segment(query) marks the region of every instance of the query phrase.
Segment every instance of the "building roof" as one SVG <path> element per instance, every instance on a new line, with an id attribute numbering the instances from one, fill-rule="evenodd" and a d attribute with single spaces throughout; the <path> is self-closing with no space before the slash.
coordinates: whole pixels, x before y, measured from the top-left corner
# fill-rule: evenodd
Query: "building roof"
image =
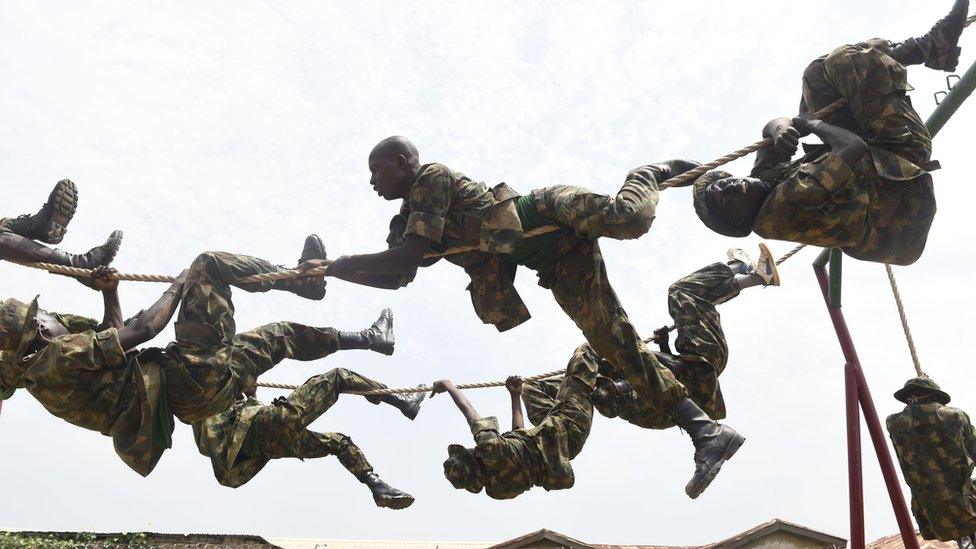
<path id="1" fill-rule="evenodd" d="M 587 544 L 564 535 L 547 529 L 543 529 L 494 545 L 490 549 L 507 549 L 528 548 L 536 546 L 541 541 L 546 540 L 558 543 L 563 547 L 567 549 L 593 549 L 598 546 Z"/>
<path id="2" fill-rule="evenodd" d="M 893 535 L 881 538 L 873 542 L 866 544 L 866 549 L 903 549 L 905 546 L 899 533 Z M 957 546 L 955 542 L 944 542 L 936 540 L 923 540 L 919 534 L 918 539 L 920 549 L 956 549 Z"/>
<path id="3" fill-rule="evenodd" d="M 704 546 L 700 549 L 730 549 L 743 546 L 759 538 L 767 536 L 775 532 L 782 531 L 819 541 L 829 546 L 846 547 L 847 540 L 776 518 L 751 529 L 724 540 Z"/>

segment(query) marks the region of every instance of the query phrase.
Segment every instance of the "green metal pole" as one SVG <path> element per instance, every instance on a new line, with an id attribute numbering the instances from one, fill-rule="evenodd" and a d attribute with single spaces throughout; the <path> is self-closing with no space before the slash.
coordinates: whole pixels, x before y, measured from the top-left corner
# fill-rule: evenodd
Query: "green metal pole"
<path id="1" fill-rule="evenodd" d="M 829 274 L 829 298 L 831 307 L 837 309 L 841 308 L 842 282 L 842 259 L 843 255 L 840 249 L 836 248 L 830 249 Z"/>
<path id="2" fill-rule="evenodd" d="M 926 124 L 932 138 L 938 133 L 949 119 L 972 93 L 976 87 L 976 61 L 959 80 L 934 111 L 926 122 Z"/>

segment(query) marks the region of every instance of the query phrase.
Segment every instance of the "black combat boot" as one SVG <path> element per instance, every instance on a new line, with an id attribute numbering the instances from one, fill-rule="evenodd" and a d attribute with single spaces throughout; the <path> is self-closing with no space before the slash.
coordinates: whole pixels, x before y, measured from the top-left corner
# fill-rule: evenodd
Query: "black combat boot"
<path id="1" fill-rule="evenodd" d="M 370 328 L 355 332 L 339 332 L 339 349 L 366 349 L 387 355 L 392 355 L 394 351 L 395 341 L 393 330 L 393 314 L 391 309 L 387 308 L 382 311 L 380 317 Z"/>
<path id="2" fill-rule="evenodd" d="M 314 300 L 323 300 L 326 294 L 326 284 L 324 276 L 320 277 L 309 277 L 277 280 L 273 282 L 273 288 L 290 292 L 307 299 Z M 308 260 L 317 259 L 327 259 L 327 255 L 322 241 L 318 235 L 312 234 L 306 238 L 302 252 L 298 262 L 300 264 Z"/>
<path id="3" fill-rule="evenodd" d="M 404 416 L 411 420 L 415 419 L 419 413 L 421 404 L 426 397 L 426 392 L 421 392 L 417 393 L 397 394 L 384 395 L 380 398 L 380 402 L 388 404 L 399 409 Z"/>
<path id="4" fill-rule="evenodd" d="M 394 509 L 404 509 L 410 506 L 414 502 L 414 498 L 409 494 L 393 487 L 384 482 L 375 472 L 369 472 L 359 478 L 360 482 L 366 484 L 372 493 L 375 504 L 379 507 Z"/>
<path id="5" fill-rule="evenodd" d="M 78 199 L 77 189 L 74 183 L 67 178 L 58 182 L 51 192 L 47 201 L 36 215 L 23 215 L 12 220 L 8 226 L 9 230 L 23 237 L 51 244 L 57 244 L 61 242 L 66 232 L 67 226 L 76 211 Z"/>
<path id="6" fill-rule="evenodd" d="M 58 249 L 52 250 L 52 257 L 50 262 L 56 264 L 87 269 L 92 269 L 102 266 L 109 266 L 115 258 L 121 244 L 123 232 L 117 230 L 112 233 L 105 243 L 90 250 L 83 254 L 71 254 Z"/>
<path id="7" fill-rule="evenodd" d="M 685 489 L 687 495 L 693 499 L 698 497 L 709 485 L 721 469 L 724 462 L 732 457 L 746 440 L 734 430 L 713 420 L 690 399 L 686 397 L 671 410 L 671 416 L 675 423 L 691 436 L 695 449 L 695 472 Z"/>
<path id="8" fill-rule="evenodd" d="M 937 22 L 928 33 L 921 37 L 907 39 L 893 47 L 891 56 L 904 65 L 911 65 L 923 63 L 929 68 L 951 72 L 956 69 L 961 49 L 957 45 L 968 15 L 969 0 L 956 0 L 949 14 Z"/>

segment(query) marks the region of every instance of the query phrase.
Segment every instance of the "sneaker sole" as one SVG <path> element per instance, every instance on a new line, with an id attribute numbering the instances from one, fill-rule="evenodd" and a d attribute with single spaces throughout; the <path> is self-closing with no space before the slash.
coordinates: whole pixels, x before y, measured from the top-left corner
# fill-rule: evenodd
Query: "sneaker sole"
<path id="1" fill-rule="evenodd" d="M 774 257 L 771 251 L 764 242 L 760 242 L 759 247 L 762 255 L 768 255 L 771 260 L 769 264 L 772 270 L 770 282 L 767 285 L 780 286 L 780 277 L 778 271 L 778 266 L 776 265 Z"/>
<path id="2" fill-rule="evenodd" d="M 745 441 L 745 436 L 737 435 L 729 444 L 723 453 L 722 457 L 700 482 L 687 494 L 691 499 L 695 499 L 701 495 L 708 487 L 721 470 L 724 463 L 737 453 Z"/>
<path id="3" fill-rule="evenodd" d="M 51 205 L 52 209 L 51 218 L 45 231 L 46 235 L 45 243 L 56 244 L 61 242 L 67 230 L 67 226 L 75 214 L 78 203 L 78 191 L 74 183 L 69 180 L 62 180 L 57 183 L 51 194 Z"/>

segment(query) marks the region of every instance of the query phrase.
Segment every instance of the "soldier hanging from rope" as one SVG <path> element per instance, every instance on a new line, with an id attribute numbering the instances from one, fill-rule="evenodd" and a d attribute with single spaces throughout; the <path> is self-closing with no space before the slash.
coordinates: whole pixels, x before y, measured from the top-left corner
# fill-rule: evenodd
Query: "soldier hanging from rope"
<path id="1" fill-rule="evenodd" d="M 40 244 L 36 241 L 52 244 L 58 244 L 62 241 L 68 226 L 77 208 L 78 195 L 76 185 L 71 181 L 65 178 L 56 184 L 45 203 L 36 215 L 22 215 L 15 218 L 0 218 L 0 260 L 4 259 L 24 263 L 38 262 L 90 269 L 111 264 L 121 245 L 122 231 L 114 231 L 107 241 L 83 254 L 72 254 Z"/>
<path id="2" fill-rule="evenodd" d="M 9 396 L 15 389 L 25 388 L 51 413 L 71 423 L 112 437 L 118 456 L 141 476 L 150 474 L 164 450 L 170 447 L 174 415 L 188 424 L 228 410 L 240 396 L 254 389 L 257 377 L 286 358 L 310 362 L 344 349 L 368 349 L 386 354 L 393 354 L 392 316 L 388 309 L 370 329 L 352 333 L 280 321 L 243 333 L 236 333 L 231 285 L 252 293 L 276 289 L 288 291 L 309 299 L 322 299 L 325 294 L 325 278 L 241 284 L 234 281 L 248 276 L 282 269 L 261 259 L 221 252 L 210 252 L 199 255 L 151 307 L 124 322 L 112 269 L 101 268 L 86 283 L 101 291 L 106 308 L 103 321 L 67 314 L 49 313 L 39 308 L 37 297 L 29 305 L 13 299 L 0 301 L 0 393 Z M 162 331 L 178 309 L 175 341 L 164 348 L 136 349 Z M 324 247 L 316 235 L 308 237 L 300 261 L 325 257 Z"/>
<path id="3" fill-rule="evenodd" d="M 371 490 L 376 506 L 397 509 L 409 507 L 415 500 L 412 496 L 385 483 L 375 472 L 363 453 L 350 437 L 340 433 L 322 433 L 306 428 L 336 403 L 340 394 L 385 389 L 385 385 L 343 368 L 338 368 L 311 378 L 287 397 L 276 398 L 270 405 L 263 405 L 251 391 L 228 410 L 192 424 L 196 444 L 201 454 L 210 457 L 215 475 L 220 484 L 235 488 L 249 482 L 271 459 L 290 458 L 309 459 L 335 455 L 342 466 Z M 366 400 L 374 404 L 386 403 L 396 408 L 410 420 L 415 419 L 426 393 L 411 395 L 365 396 Z"/>
<path id="4" fill-rule="evenodd" d="M 756 265 L 742 249 L 729 249 L 730 262 L 711 264 L 675 282 L 668 291 L 668 304 L 677 334 L 674 353 L 669 347 L 669 328 L 665 327 L 655 331 L 654 338 L 646 341 L 657 343 L 662 350 L 654 354 L 689 391 L 690 398 L 714 419 L 726 418 L 726 409 L 718 378 L 724 370 L 728 359 L 728 347 L 716 306 L 734 298 L 744 289 L 756 286 L 780 285 L 779 276 L 774 259 L 765 244 L 760 244 L 760 257 Z M 610 418 L 618 417 L 640 427 L 650 429 L 665 429 L 676 426 L 672 418 L 649 405 L 635 394 L 627 381 L 620 376 L 609 362 L 585 343 L 576 350 L 569 364 L 586 363 L 586 369 L 599 372 L 593 397 L 594 406 L 599 413 Z M 561 382 L 560 377 L 525 383 L 523 398 L 530 423 L 540 425 L 555 404 Z M 700 487 L 690 484 L 686 488 L 687 494 L 694 495 L 701 493 Z"/>
<path id="5" fill-rule="evenodd" d="M 449 458 L 443 464 L 445 476 L 455 488 L 479 494 L 483 488 L 492 499 L 511 499 L 538 485 L 549 491 L 572 488 L 575 480 L 571 462 L 583 448 L 591 427 L 593 412 L 592 394 L 595 387 L 597 373 L 594 363 L 575 361 L 570 363 L 559 387 L 553 406 L 537 426 L 526 429 L 521 406 L 522 379 L 515 375 L 506 381 L 512 404 L 512 429 L 502 434 L 496 417 L 482 418 L 461 391 L 449 380 L 440 380 L 433 384 L 434 393 L 448 392 L 470 426 L 476 445 L 471 450 L 455 443 L 448 447 Z"/>
<path id="6" fill-rule="evenodd" d="M 954 71 L 960 52 L 957 43 L 966 20 L 968 0 L 957 0 L 949 14 L 934 25 L 926 35 L 896 43 L 878 39 L 841 47 L 813 61 L 805 70 L 799 117 L 774 119 L 763 128 L 763 136 L 774 140 L 773 146 L 759 151 L 750 178 L 737 178 L 720 171 L 707 172 L 693 186 L 695 210 L 706 226 L 723 235 L 741 237 L 753 232 L 763 237 L 786 240 L 825 247 L 837 247 L 856 259 L 909 266 L 921 256 L 936 209 L 930 170 L 938 168 L 931 159 L 931 137 L 907 95 L 906 66 L 923 63 L 929 68 Z M 791 162 L 801 136 L 813 133 L 825 144 L 808 150 L 802 158 Z M 811 119 L 813 113 L 841 98 L 846 104 L 820 120 Z"/>
<path id="7" fill-rule="evenodd" d="M 887 418 L 887 427 L 904 475 L 912 495 L 912 510 L 923 538 L 958 542 L 960 549 L 972 549 L 976 536 L 976 481 L 972 478 L 976 459 L 976 432 L 967 414 L 961 410 L 947 406 L 951 399 L 934 381 L 926 377 L 910 379 L 894 396 L 906 405 L 904 410 Z"/>
<path id="8" fill-rule="evenodd" d="M 492 189 L 440 164 L 420 164 L 418 150 L 406 137 L 390 137 L 380 142 L 369 155 L 370 185 L 385 200 L 402 200 L 401 212 L 391 220 L 388 250 L 379 253 L 341 257 L 327 267 L 326 275 L 373 287 L 397 289 L 412 281 L 420 267 L 434 263 L 423 255 L 457 246 L 474 245 L 479 250 L 447 256 L 448 261 L 464 268 L 472 280 L 469 289 L 478 317 L 502 331 L 513 328 L 530 317 L 512 282 L 519 264 L 538 272 L 540 286 L 551 290 L 558 304 L 582 331 L 589 344 L 616 367 L 641 399 L 671 417 L 691 435 L 698 456 L 704 456 L 693 483 L 710 478 L 742 438 L 732 429 L 714 422 L 688 397 L 688 392 L 644 345 L 611 287 L 598 242 L 598 238 L 635 239 L 649 231 L 658 199 L 658 183 L 694 168 L 698 163 L 677 159 L 632 170 L 614 198 L 574 186 L 555 186 L 535 190 L 523 197 L 503 183 Z M 522 240 L 522 233 L 551 223 L 561 228 L 557 232 Z M 306 263 L 305 268 L 325 266 L 325 262 Z"/>

